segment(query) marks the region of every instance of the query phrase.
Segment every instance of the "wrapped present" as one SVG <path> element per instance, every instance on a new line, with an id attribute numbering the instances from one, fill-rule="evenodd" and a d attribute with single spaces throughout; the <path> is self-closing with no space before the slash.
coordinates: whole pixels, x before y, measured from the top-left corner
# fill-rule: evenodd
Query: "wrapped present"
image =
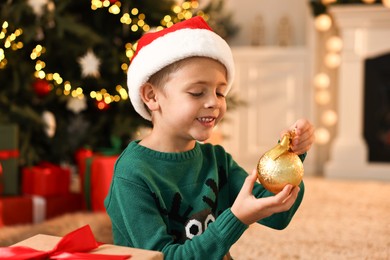
<path id="1" fill-rule="evenodd" d="M 42 222 L 45 220 L 69 213 L 83 210 L 82 198 L 82 194 L 69 193 L 65 195 L 52 196 L 48 197 L 26 195 L 22 196 L 16 196 L 0 198 L 0 227 L 6 225 L 12 225 L 38 223 Z"/>
<path id="2" fill-rule="evenodd" d="M 75 159 L 77 166 L 79 176 L 80 174 L 81 179 L 84 179 L 84 177 L 86 166 L 86 159 L 93 157 L 94 154 L 92 150 L 88 148 L 79 148 L 75 153 Z"/>
<path id="3" fill-rule="evenodd" d="M 0 195 L 18 195 L 19 193 L 20 181 L 18 167 L 18 159 L 19 155 L 18 144 L 18 129 L 17 125 L 0 125 L 0 163 L 2 166 L 2 173 L 0 176 Z"/>
<path id="4" fill-rule="evenodd" d="M 46 210 L 45 213 L 45 219 L 50 219 L 67 213 L 79 211 L 83 210 L 83 195 L 80 193 L 70 193 L 64 195 L 45 197 Z"/>
<path id="5" fill-rule="evenodd" d="M 99 252 L 101 244 L 96 241 L 89 225 L 86 225 L 68 234 L 61 238 L 45 235 L 38 235 L 18 243 L 10 247 L 4 247 L 0 248 L 0 259 L 109 259 L 128 259 L 132 256 L 129 249 L 123 247 L 123 251 L 118 253 L 118 251 L 112 250 L 109 252 Z M 153 255 L 160 255 L 160 258 L 141 258 L 144 259 L 163 259 L 161 253 L 157 253 Z M 151 251 L 142 250 L 147 255 Z"/>
<path id="6" fill-rule="evenodd" d="M 29 196 L 11 196 L 9 197 L 4 197 L 0 198 L 0 227 L 4 225 L 29 224 L 33 222 L 33 199 Z"/>
<path id="7" fill-rule="evenodd" d="M 118 157 L 117 155 L 112 156 L 96 155 L 91 157 L 86 160 L 86 169 L 84 178 L 82 179 L 83 191 L 85 197 L 85 201 L 87 209 L 94 211 L 105 211 L 104 200 L 108 192 L 111 182 L 114 170 L 114 166 L 116 161 Z"/>
<path id="8" fill-rule="evenodd" d="M 60 237 L 40 234 L 22 241 L 10 247 L 6 247 L 0 248 L 0 257 L 7 255 L 10 257 L 14 256 L 18 259 L 23 258 L 25 259 L 34 254 L 35 259 L 46 259 L 50 258 L 61 259 L 126 259 L 130 258 L 133 260 L 160 260 L 164 259 L 164 255 L 160 252 L 127 247 L 111 245 L 112 244 L 103 244 L 96 241 L 88 224 L 66 235 L 62 238 Z"/>
<path id="9" fill-rule="evenodd" d="M 23 194 L 27 194 L 44 196 L 63 195 L 69 194 L 70 190 L 70 179 L 71 177 L 70 170 L 50 163 L 43 163 L 39 165 L 31 167 L 26 167 L 22 169 L 22 190 Z"/>

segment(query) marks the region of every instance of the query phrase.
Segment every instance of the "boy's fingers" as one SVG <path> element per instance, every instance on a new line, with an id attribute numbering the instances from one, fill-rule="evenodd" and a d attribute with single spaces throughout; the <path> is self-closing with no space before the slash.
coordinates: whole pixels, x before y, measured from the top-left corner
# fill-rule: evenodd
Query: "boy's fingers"
<path id="1" fill-rule="evenodd" d="M 275 195 L 275 199 L 277 199 L 278 203 L 285 201 L 289 196 L 291 194 L 293 187 L 293 185 L 289 184 L 288 184 L 281 190 L 283 191 L 281 191 Z"/>
<path id="2" fill-rule="evenodd" d="M 257 173 L 256 169 L 254 169 L 251 174 L 249 174 L 245 181 L 243 185 L 243 190 L 247 191 L 251 194 L 255 183 L 257 178 Z"/>

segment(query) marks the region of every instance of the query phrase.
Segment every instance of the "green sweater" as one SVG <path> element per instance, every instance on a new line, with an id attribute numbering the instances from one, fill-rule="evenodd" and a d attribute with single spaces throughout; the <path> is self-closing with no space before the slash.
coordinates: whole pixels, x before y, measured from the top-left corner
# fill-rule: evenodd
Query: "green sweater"
<path id="1" fill-rule="evenodd" d="M 164 153 L 155 151 L 139 145 L 137 140 L 130 143 L 120 156 L 115 165 L 114 174 L 109 192 L 105 200 L 105 206 L 112 222 L 114 244 L 119 245 L 154 250 L 163 252 L 166 259 L 222 259 L 228 252 L 230 248 L 241 236 L 248 226 L 237 219 L 230 209 L 243 184 L 247 174 L 221 146 L 196 143 L 195 148 L 190 151 L 179 153 Z M 282 229 L 287 226 L 302 201 L 304 190 L 304 186 L 302 181 L 299 197 L 289 211 L 275 214 L 258 222 L 266 226 L 277 229 Z M 265 189 L 260 184 L 256 183 L 252 193 L 258 198 L 274 195 Z"/>

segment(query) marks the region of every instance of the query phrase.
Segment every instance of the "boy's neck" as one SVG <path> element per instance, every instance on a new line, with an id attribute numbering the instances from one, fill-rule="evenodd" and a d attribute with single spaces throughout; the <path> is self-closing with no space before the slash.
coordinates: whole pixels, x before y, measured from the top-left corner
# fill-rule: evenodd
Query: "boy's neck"
<path id="1" fill-rule="evenodd" d="M 161 152 L 170 153 L 174 153 L 190 151 L 190 150 L 194 149 L 196 142 L 196 140 L 182 141 L 179 140 L 173 141 L 167 138 L 161 138 L 161 136 L 160 136 L 156 139 L 153 134 L 150 134 L 140 141 L 139 144 L 150 149 Z"/>

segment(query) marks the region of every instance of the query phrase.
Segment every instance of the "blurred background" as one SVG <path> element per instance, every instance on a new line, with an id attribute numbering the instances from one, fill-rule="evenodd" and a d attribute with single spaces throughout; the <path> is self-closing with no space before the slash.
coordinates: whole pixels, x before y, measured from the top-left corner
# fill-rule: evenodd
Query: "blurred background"
<path id="1" fill-rule="evenodd" d="M 228 99 L 228 112 L 226 118 L 215 130 L 209 142 L 223 145 L 246 170 L 251 171 L 262 154 L 273 146 L 280 137 L 280 132 L 302 117 L 309 119 L 316 126 L 316 141 L 305 162 L 305 175 L 325 179 L 343 179 L 387 182 L 390 178 L 390 30 L 390 0 L 358 0 L 347 1 L 325 0 L 240 0 L 144 1 L 128 0 L 3 0 L 0 7 L 0 226 L 40 222 L 65 213 L 82 210 L 104 211 L 102 203 L 112 176 L 112 167 L 119 153 L 132 140 L 141 138 L 150 131 L 150 124 L 135 113 L 128 99 L 126 83 L 126 72 L 138 39 L 145 33 L 163 28 L 196 15 L 203 16 L 214 30 L 229 42 L 232 48 L 237 74 L 232 91 Z"/>

